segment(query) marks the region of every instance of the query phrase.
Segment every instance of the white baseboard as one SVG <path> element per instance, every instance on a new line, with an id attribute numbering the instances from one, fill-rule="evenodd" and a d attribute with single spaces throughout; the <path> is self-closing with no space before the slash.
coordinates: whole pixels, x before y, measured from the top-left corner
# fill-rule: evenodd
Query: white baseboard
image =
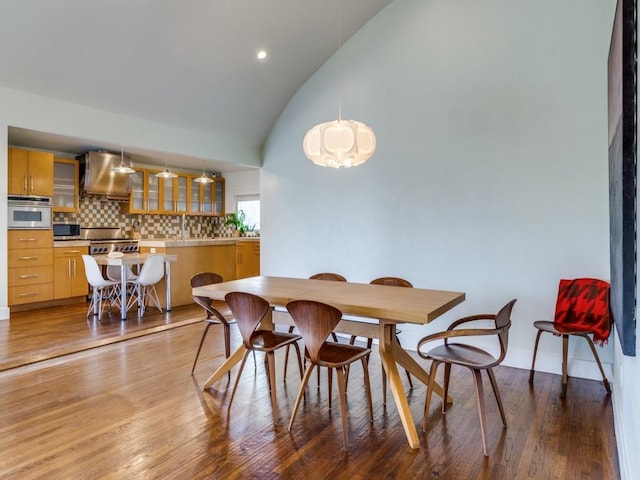
<path id="1" fill-rule="evenodd" d="M 8 306 L 4 307 L 0 307 L 0 321 L 3 320 L 9 320 L 10 316 L 10 310 Z"/>

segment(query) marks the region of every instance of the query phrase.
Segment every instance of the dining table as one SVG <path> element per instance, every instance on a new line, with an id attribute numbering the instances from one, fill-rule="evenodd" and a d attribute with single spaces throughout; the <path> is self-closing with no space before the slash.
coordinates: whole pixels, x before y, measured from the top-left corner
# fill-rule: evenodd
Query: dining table
<path id="1" fill-rule="evenodd" d="M 227 293 L 236 291 L 252 293 L 266 299 L 273 308 L 261 323 L 261 328 L 274 329 L 274 324 L 295 325 L 284 307 L 292 300 L 314 300 L 332 305 L 340 310 L 344 317 L 334 331 L 341 333 L 377 339 L 381 361 L 389 382 L 391 392 L 410 447 L 416 449 L 420 447 L 417 431 L 398 369 L 399 364 L 425 385 L 429 383 L 429 375 L 396 340 L 396 325 L 404 323 L 413 324 L 427 324 L 465 300 L 465 293 L 461 292 L 344 282 L 273 276 L 256 276 L 192 288 L 193 295 L 223 300 Z M 204 383 L 203 389 L 207 390 L 230 371 L 241 359 L 246 349 L 242 344 L 213 373 Z M 445 394 L 440 385 L 435 385 L 434 391 L 441 396 Z M 453 400 L 446 398 L 448 404 Z"/>
<path id="2" fill-rule="evenodd" d="M 127 317 L 127 290 L 126 286 L 127 282 L 127 267 L 135 266 L 140 267 L 150 255 L 162 255 L 165 265 L 166 291 L 166 310 L 171 312 L 171 280 L 170 267 L 171 263 L 177 261 L 177 255 L 141 253 L 130 253 L 132 254 L 112 255 L 98 255 L 94 257 L 98 265 L 111 266 L 116 266 L 120 267 L 121 273 L 120 289 L 121 301 L 121 320 L 125 321 Z M 97 304 L 94 307 L 94 314 L 97 315 Z"/>

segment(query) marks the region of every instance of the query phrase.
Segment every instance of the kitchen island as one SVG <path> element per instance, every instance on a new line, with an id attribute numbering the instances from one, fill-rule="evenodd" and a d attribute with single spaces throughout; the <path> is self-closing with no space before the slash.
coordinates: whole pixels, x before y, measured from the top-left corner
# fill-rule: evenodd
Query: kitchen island
<path id="1" fill-rule="evenodd" d="M 225 281 L 240 278 L 259 275 L 259 259 L 260 237 L 220 237 L 218 238 L 199 238 L 177 239 L 173 238 L 151 239 L 139 239 L 139 248 L 141 253 L 159 253 L 178 256 L 179 260 L 172 267 L 171 297 L 173 306 L 187 305 L 193 303 L 189 281 L 191 277 L 197 273 L 207 271 L 215 272 L 221 275 Z M 166 296 L 166 286 L 164 280 L 156 286 L 161 303 Z"/>

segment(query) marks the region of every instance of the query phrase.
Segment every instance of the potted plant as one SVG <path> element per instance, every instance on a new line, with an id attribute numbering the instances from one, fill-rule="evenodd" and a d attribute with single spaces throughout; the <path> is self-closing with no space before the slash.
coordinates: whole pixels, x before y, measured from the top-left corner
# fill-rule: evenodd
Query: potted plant
<path id="1" fill-rule="evenodd" d="M 233 213 L 229 214 L 225 222 L 225 227 L 230 225 L 235 227 L 235 231 L 240 235 L 244 235 L 248 228 L 245 222 L 246 217 L 245 216 L 245 212 L 240 209 L 238 213 Z"/>

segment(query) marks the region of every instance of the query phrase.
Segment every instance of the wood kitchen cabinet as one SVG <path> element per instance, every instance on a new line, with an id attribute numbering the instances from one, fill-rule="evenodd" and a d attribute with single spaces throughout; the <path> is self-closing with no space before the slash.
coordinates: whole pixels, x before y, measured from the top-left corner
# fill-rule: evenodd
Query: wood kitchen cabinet
<path id="1" fill-rule="evenodd" d="M 164 178 L 156 177 L 157 170 L 137 169 L 132 176 L 132 189 L 128 203 L 121 204 L 121 212 L 129 214 L 143 213 L 162 214 L 184 214 L 189 213 L 190 199 L 189 183 L 191 176 L 179 172 L 177 178 Z"/>
<path id="2" fill-rule="evenodd" d="M 239 241 L 236 247 L 236 278 L 245 278 L 260 275 L 260 242 L 247 242 Z"/>
<path id="3" fill-rule="evenodd" d="M 52 230 L 8 230 L 8 305 L 10 306 L 51 300 L 53 296 L 53 235 Z"/>
<path id="4" fill-rule="evenodd" d="M 79 174 L 79 163 L 77 160 L 62 158 L 54 158 L 53 189 L 53 197 L 52 208 L 54 212 L 78 212 L 78 197 L 79 188 L 78 184 Z"/>
<path id="5" fill-rule="evenodd" d="M 215 177 L 213 183 L 200 183 L 195 181 L 197 176 L 189 177 L 190 187 L 190 195 L 189 212 L 193 214 L 217 216 L 222 216 L 225 212 L 224 196 L 225 188 L 225 179 L 220 177 Z"/>
<path id="6" fill-rule="evenodd" d="M 86 296 L 88 292 L 88 285 L 82 255 L 88 253 L 88 247 L 58 247 L 53 249 L 53 261 L 54 279 L 53 298 L 58 299 L 82 296 Z"/>
<path id="7" fill-rule="evenodd" d="M 8 148 L 8 193 L 16 195 L 29 195 L 53 197 L 54 191 L 54 158 L 53 153 L 27 150 L 15 148 Z"/>

